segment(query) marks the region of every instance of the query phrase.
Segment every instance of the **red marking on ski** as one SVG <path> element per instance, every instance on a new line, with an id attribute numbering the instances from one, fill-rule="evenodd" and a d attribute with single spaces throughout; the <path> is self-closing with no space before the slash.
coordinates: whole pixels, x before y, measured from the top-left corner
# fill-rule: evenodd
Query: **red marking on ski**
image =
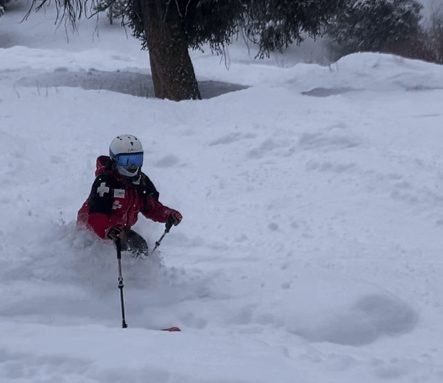
<path id="1" fill-rule="evenodd" d="M 175 326 L 171 327 L 162 329 L 162 331 L 176 332 L 180 332 L 182 330 L 178 327 Z"/>

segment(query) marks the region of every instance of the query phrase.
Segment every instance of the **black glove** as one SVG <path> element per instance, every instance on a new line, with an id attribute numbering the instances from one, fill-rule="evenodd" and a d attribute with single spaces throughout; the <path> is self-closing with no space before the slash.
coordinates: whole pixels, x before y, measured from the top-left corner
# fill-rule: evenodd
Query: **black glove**
<path id="1" fill-rule="evenodd" d="M 171 210 L 171 212 L 168 217 L 166 225 L 167 229 L 168 228 L 172 227 L 172 225 L 176 226 L 181 222 L 182 218 L 182 217 L 181 213 L 175 210 Z"/>
<path id="2" fill-rule="evenodd" d="M 115 241 L 119 238 L 122 242 L 124 240 L 125 234 L 123 227 L 116 225 L 108 229 L 105 236 L 107 238 L 112 240 Z"/>

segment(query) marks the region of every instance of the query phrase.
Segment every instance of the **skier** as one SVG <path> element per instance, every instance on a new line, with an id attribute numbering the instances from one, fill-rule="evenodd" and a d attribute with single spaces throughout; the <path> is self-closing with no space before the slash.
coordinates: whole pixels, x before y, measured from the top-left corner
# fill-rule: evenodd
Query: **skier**
<path id="1" fill-rule="evenodd" d="M 77 223 L 79 227 L 85 227 L 96 233 L 101 238 L 115 240 L 120 239 L 122 250 L 131 251 L 135 256 L 148 255 L 148 245 L 144 238 L 130 228 L 136 223 L 140 211 L 147 218 L 157 222 L 165 223 L 170 226 L 179 224 L 183 218 L 179 212 L 164 205 L 159 201 L 159 194 L 151 180 L 141 170 L 143 159 L 143 149 L 140 141 L 134 135 L 124 134 L 113 139 L 109 148 L 109 157 L 102 155 L 97 158 L 96 165 L 96 178 L 92 186 L 90 194 L 78 212 Z"/>

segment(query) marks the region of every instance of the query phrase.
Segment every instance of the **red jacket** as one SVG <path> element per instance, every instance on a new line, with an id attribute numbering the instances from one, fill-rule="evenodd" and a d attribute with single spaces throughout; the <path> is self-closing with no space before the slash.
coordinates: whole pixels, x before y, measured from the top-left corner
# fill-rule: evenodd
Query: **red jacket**
<path id="1" fill-rule="evenodd" d="M 155 221 L 165 223 L 170 215 L 176 211 L 158 202 L 159 194 L 150 179 L 142 172 L 139 182 L 133 183 L 122 176 L 113 168 L 111 159 L 106 156 L 101 156 L 97 158 L 96 169 L 96 178 L 92 186 L 90 194 L 78 212 L 77 221 L 78 225 L 82 227 L 86 227 L 92 230 L 101 238 L 105 238 L 107 232 L 113 225 L 119 225 L 127 229 L 131 228 L 136 222 L 140 211 L 145 217 Z"/>

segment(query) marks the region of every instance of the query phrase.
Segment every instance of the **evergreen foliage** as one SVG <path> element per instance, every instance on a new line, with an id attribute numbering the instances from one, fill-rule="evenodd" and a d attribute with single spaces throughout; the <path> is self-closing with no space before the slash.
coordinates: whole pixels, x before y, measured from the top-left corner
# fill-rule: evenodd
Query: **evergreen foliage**
<path id="1" fill-rule="evenodd" d="M 164 21 L 178 17 L 187 39 L 190 48 L 198 49 L 207 43 L 214 52 L 221 53 L 230 42 L 240 34 L 259 46 L 260 58 L 275 50 L 282 50 L 294 42 L 299 43 L 307 35 L 316 36 L 322 32 L 322 27 L 338 10 L 345 0 L 198 0 L 177 0 L 173 1 L 157 0 L 155 6 L 158 13 L 162 15 Z M 143 47 L 147 47 L 144 21 L 140 12 L 142 0 L 101 0 L 98 5 L 101 11 L 106 10 L 113 4 L 118 6 L 118 17 L 124 16 L 136 37 L 140 39 Z"/>
<path id="2" fill-rule="evenodd" d="M 335 49 L 341 55 L 361 51 L 385 51 L 396 44 L 407 41 L 419 34 L 421 29 L 419 24 L 421 17 L 420 13 L 422 6 L 417 0 L 348 0 L 343 10 L 337 14 L 328 27 L 327 33 L 336 44 Z"/>
<path id="3" fill-rule="evenodd" d="M 428 32 L 430 44 L 431 48 L 435 55 L 435 62 L 442 64 L 443 62 L 443 5 L 434 11 L 431 17 L 431 26 Z"/>
<path id="4" fill-rule="evenodd" d="M 130 4 L 130 0 L 98 0 L 94 10 L 97 12 L 105 12 L 111 24 L 113 24 L 115 20 L 120 20 L 124 25 L 125 21 L 125 16 L 129 13 L 128 8 Z"/>

